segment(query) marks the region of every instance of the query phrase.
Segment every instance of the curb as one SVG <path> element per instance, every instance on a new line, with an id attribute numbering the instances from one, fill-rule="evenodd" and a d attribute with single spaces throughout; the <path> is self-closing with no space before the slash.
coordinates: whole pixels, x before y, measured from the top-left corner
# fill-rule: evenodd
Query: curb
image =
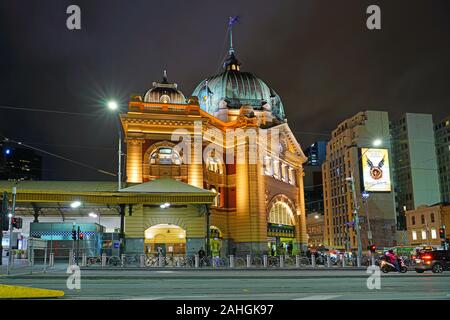
<path id="1" fill-rule="evenodd" d="M 0 299 L 19 299 L 42 298 L 55 298 L 64 296 L 64 292 L 59 290 L 55 290 L 18 286 L 4 285 L 0 285 Z"/>

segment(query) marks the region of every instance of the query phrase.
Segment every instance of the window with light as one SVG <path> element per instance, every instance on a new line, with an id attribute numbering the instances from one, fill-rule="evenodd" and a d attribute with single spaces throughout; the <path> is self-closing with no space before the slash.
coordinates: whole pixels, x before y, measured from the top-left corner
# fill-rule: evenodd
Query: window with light
<path id="1" fill-rule="evenodd" d="M 153 151 L 150 156 L 150 164 L 170 165 L 172 164 L 176 165 L 180 165 L 181 161 L 180 156 L 169 147 L 162 147 Z"/>
<path id="2" fill-rule="evenodd" d="M 269 214 L 269 223 L 277 224 L 282 225 L 287 225 L 291 226 L 294 225 L 293 218 L 293 213 L 291 209 L 285 202 L 280 201 L 275 203 L 274 203 L 271 208 Z"/>

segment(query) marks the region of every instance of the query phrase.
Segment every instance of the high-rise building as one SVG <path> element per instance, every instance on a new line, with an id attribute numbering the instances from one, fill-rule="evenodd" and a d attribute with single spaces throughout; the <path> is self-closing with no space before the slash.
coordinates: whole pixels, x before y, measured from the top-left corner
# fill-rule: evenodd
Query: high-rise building
<path id="1" fill-rule="evenodd" d="M 305 155 L 308 159 L 304 166 L 304 178 L 305 200 L 305 204 L 306 214 L 324 214 L 323 200 L 322 171 L 322 164 L 325 160 L 326 154 L 326 147 L 327 141 L 318 141 L 312 144 L 304 150 Z"/>
<path id="2" fill-rule="evenodd" d="M 440 121 L 435 124 L 435 132 L 436 150 L 438 166 L 441 198 L 442 202 L 450 202 L 450 117 L 446 117 L 446 118 Z"/>
<path id="3" fill-rule="evenodd" d="M 318 140 L 320 141 L 315 142 L 305 149 L 304 152 L 305 156 L 309 158 L 308 159 L 304 166 L 316 166 L 321 167 L 322 163 L 325 161 L 326 157 L 326 149 L 327 141 L 323 140 Z"/>
<path id="4" fill-rule="evenodd" d="M 42 175 L 42 158 L 33 151 L 29 149 L 10 146 L 10 145 L 0 143 L 0 180 L 18 179 L 27 180 L 40 180 Z"/>
<path id="5" fill-rule="evenodd" d="M 324 238 L 325 245 L 335 248 L 350 249 L 357 248 L 358 241 L 354 224 L 354 213 L 353 198 L 356 197 L 356 204 L 358 208 L 362 246 L 364 250 L 370 243 L 379 246 L 390 246 L 396 244 L 396 217 L 394 193 L 392 182 L 392 174 L 390 166 L 391 156 L 389 137 L 389 122 L 387 112 L 373 111 L 366 111 L 357 114 L 341 123 L 332 133 L 331 140 L 327 143 L 326 160 L 322 165 L 325 215 L 325 234 Z M 354 188 L 355 194 L 351 193 Z"/>
<path id="6" fill-rule="evenodd" d="M 432 115 L 428 114 L 420 114 L 406 113 L 400 118 L 391 122 L 391 141 L 393 153 L 393 169 L 395 185 L 397 211 L 399 216 L 398 221 L 398 229 L 403 231 L 406 227 L 404 215 L 406 211 L 413 210 L 422 205 L 431 205 L 440 202 L 439 183 Z"/>

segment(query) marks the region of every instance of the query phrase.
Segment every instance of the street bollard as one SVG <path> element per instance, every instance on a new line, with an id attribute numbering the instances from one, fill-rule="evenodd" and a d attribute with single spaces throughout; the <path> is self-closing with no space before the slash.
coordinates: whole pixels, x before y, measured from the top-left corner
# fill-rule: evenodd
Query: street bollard
<path id="1" fill-rule="evenodd" d="M 317 266 L 316 265 L 315 255 L 313 253 L 311 256 L 311 266 L 313 267 Z"/>
<path id="2" fill-rule="evenodd" d="M 181 267 L 181 264 L 180 257 L 176 257 L 175 259 L 176 263 L 176 267 Z"/>
<path id="3" fill-rule="evenodd" d="M 300 266 L 300 256 L 298 255 L 296 255 L 296 267 L 299 268 Z"/>
<path id="4" fill-rule="evenodd" d="M 345 256 L 341 255 L 342 263 L 342 267 L 345 267 L 346 265 Z"/>
<path id="5" fill-rule="evenodd" d="M 159 268 L 163 267 L 164 257 L 161 255 L 159 255 L 158 258 L 158 267 L 161 267 Z"/>
<path id="6" fill-rule="evenodd" d="M 246 258 L 246 260 L 247 264 L 246 262 L 247 268 L 249 268 L 251 267 L 251 255 L 247 255 Z"/>
<path id="7" fill-rule="evenodd" d="M 124 267 L 125 265 L 125 254 L 121 254 L 121 267 Z"/>
<path id="8" fill-rule="evenodd" d="M 357 258 L 357 267 L 361 267 L 361 260 L 359 256 Z"/>
<path id="9" fill-rule="evenodd" d="M 268 256 L 267 255 L 263 255 L 263 266 L 266 268 L 268 265 Z"/>
<path id="10" fill-rule="evenodd" d="M 198 268 L 199 266 L 199 256 L 197 253 L 195 256 L 195 268 Z"/>
<path id="11" fill-rule="evenodd" d="M 280 262 L 279 260 L 280 264 L 280 268 L 284 268 L 284 257 L 282 254 L 280 257 Z"/>
<path id="12" fill-rule="evenodd" d="M 371 262 L 372 266 L 375 266 L 375 257 L 373 254 L 371 257 Z"/>
<path id="13" fill-rule="evenodd" d="M 86 267 L 87 265 L 87 258 L 86 253 L 83 253 L 82 256 L 82 260 L 81 265 L 82 267 Z"/>
<path id="14" fill-rule="evenodd" d="M 140 256 L 140 266 L 141 268 L 145 267 L 145 256 L 146 255 L 142 254 Z"/>
<path id="15" fill-rule="evenodd" d="M 331 259 L 330 254 L 327 254 L 327 267 L 330 268 L 331 266 Z"/>
<path id="16" fill-rule="evenodd" d="M 106 255 L 104 252 L 101 257 L 101 266 L 104 267 L 106 266 Z"/>
<path id="17" fill-rule="evenodd" d="M 230 255 L 229 259 L 230 267 L 230 268 L 234 268 L 235 266 L 234 255 Z"/>
<path id="18" fill-rule="evenodd" d="M 54 265 L 54 253 L 50 253 L 49 262 L 49 267 L 53 267 Z"/>

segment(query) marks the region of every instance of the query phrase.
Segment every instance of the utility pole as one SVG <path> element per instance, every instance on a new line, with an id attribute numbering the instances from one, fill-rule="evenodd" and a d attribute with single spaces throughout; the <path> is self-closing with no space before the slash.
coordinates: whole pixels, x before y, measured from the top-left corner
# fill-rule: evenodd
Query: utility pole
<path id="1" fill-rule="evenodd" d="M 2 265 L 3 249 L 2 244 L 3 236 L 4 226 L 8 220 L 7 221 L 8 201 L 8 193 L 4 191 L 2 201 L 0 207 L 0 265 Z"/>
<path id="2" fill-rule="evenodd" d="M 12 201 L 12 205 L 11 214 L 9 221 L 9 247 L 8 260 L 7 273 L 9 276 L 11 267 L 12 261 L 12 246 L 13 230 L 12 221 L 15 213 L 16 195 L 16 187 L 13 187 L 12 190 L 13 197 Z"/>
<path id="3" fill-rule="evenodd" d="M 354 226 L 356 230 L 357 242 L 358 242 L 357 247 L 358 245 L 357 251 L 357 255 L 361 262 L 362 256 L 362 244 L 360 232 L 359 216 L 358 211 L 359 211 L 359 207 L 357 201 L 355 183 L 353 173 L 353 171 L 349 180 L 351 183 L 352 192 L 353 198 L 353 210 Z"/>

